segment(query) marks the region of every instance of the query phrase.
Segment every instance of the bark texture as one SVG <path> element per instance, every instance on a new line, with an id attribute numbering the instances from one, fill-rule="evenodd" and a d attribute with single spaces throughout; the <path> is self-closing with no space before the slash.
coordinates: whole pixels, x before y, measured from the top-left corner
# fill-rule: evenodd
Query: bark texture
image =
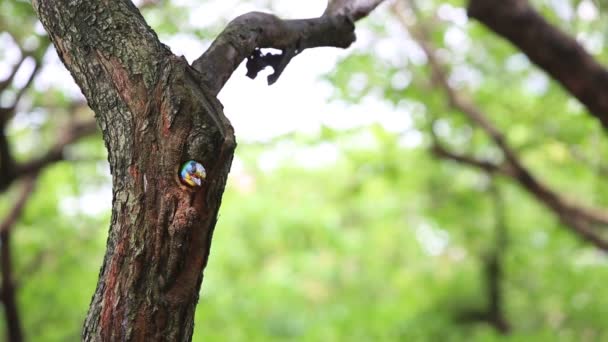
<path id="1" fill-rule="evenodd" d="M 588 110 L 600 121 L 604 128 L 608 130 L 608 93 L 604 90 L 608 89 L 608 71 L 599 63 L 574 39 L 550 24 L 529 4 L 528 0 L 470 0 L 468 8 L 468 14 L 511 42 L 527 55 L 529 59 L 543 69 L 589 109 Z"/>
<path id="2" fill-rule="evenodd" d="M 79 1 L 41 0 L 33 3 L 61 58 L 82 90 L 98 121 L 108 150 L 113 182 L 112 217 L 106 252 L 98 283 L 84 327 L 83 339 L 87 341 L 135 340 L 140 341 L 182 341 L 191 339 L 194 313 L 202 278 L 202 271 L 208 259 L 211 238 L 235 145 L 232 127 L 223 114 L 221 104 L 201 84 L 200 75 L 182 58 L 174 56 L 158 39 L 130 1 Z M 177 177 L 179 165 L 188 160 L 197 160 L 207 168 L 207 177 L 202 187 L 193 190 L 182 186 Z"/>
<path id="3" fill-rule="evenodd" d="M 250 72 L 272 66 L 275 70 L 275 81 L 290 60 L 303 49 L 318 46 L 346 47 L 355 40 L 353 23 L 373 10 L 382 0 L 334 0 L 321 18 L 300 20 L 282 20 L 272 15 L 255 12 L 243 15 L 232 22 L 207 51 L 191 67 L 184 58 L 175 56 L 161 43 L 133 4 L 127 0 L 34 0 L 33 4 L 60 57 L 80 87 L 94 112 L 108 150 L 113 182 L 112 217 L 106 252 L 97 287 L 84 326 L 83 339 L 87 341 L 187 341 L 191 339 L 195 309 L 222 195 L 236 145 L 232 128 L 215 96 L 241 62 L 247 58 Z M 202 186 L 195 189 L 184 187 L 178 179 L 178 168 L 189 159 L 199 162 L 206 168 L 207 176 Z M 277 56 L 260 55 L 259 49 L 264 47 L 280 48 L 284 52 Z M 53 160 L 62 157 L 51 153 L 48 157 Z M 34 162 L 29 169 L 37 170 Z"/>

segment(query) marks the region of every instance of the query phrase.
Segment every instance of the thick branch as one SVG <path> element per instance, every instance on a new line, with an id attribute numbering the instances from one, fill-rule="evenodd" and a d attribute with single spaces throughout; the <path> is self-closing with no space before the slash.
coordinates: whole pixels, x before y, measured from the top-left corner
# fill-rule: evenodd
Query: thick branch
<path id="1" fill-rule="evenodd" d="M 192 66 L 203 74 L 204 80 L 214 95 L 218 93 L 242 61 L 247 58 L 248 77 L 256 78 L 258 72 L 268 66 L 273 66 L 274 73 L 268 77 L 269 84 L 274 83 L 278 78 L 290 60 L 305 49 L 316 47 L 336 47 L 345 48 L 349 46 L 355 41 L 354 26 L 354 21 L 366 16 L 383 0 L 369 1 L 351 1 L 333 1 L 324 15 L 318 18 L 294 20 L 283 20 L 271 14 L 256 12 L 251 12 L 240 16 L 233 20 L 216 39 L 211 46 L 203 55 L 193 62 Z M 262 48 L 273 48 L 282 50 L 281 55 L 263 54 L 258 51 Z"/>
<path id="2" fill-rule="evenodd" d="M 608 95 L 605 90 L 608 89 L 608 71 L 600 64 L 574 39 L 550 24 L 536 11 L 531 7 L 527 0 L 470 0 L 468 8 L 469 16 L 477 19 L 518 47 L 532 61 L 563 85 L 568 91 L 582 102 L 594 116 L 600 120 L 605 129 L 608 129 Z"/>
<path id="3" fill-rule="evenodd" d="M 415 28 L 409 27 L 407 21 L 403 15 L 404 8 L 400 8 L 396 5 L 393 11 L 421 46 L 429 62 L 433 75 L 434 80 L 447 95 L 449 104 L 453 108 L 461 112 L 485 131 L 502 151 L 509 166 L 507 175 L 517 182 L 527 191 L 556 214 L 564 225 L 570 228 L 580 236 L 596 245 L 600 249 L 608 251 L 608 241 L 603 240 L 593 229 L 594 224 L 608 225 L 608 215 L 605 211 L 594 208 L 588 208 L 567 199 L 536 178 L 524 165 L 517 154 L 508 144 L 502 133 L 487 119 L 487 115 L 472 103 L 460 95 L 449 83 L 446 71 L 435 54 L 434 49 L 430 46 L 426 27 L 420 26 Z M 468 161 L 470 165 L 478 167 L 483 166 L 479 161 L 473 162 L 462 157 L 450 158 L 459 161 Z M 485 171 L 490 166 L 484 166 Z"/>

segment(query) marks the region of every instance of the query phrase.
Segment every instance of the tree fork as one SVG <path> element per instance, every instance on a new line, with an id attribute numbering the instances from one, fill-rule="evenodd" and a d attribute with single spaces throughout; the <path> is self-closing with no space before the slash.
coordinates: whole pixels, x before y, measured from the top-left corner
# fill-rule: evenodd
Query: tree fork
<path id="1" fill-rule="evenodd" d="M 160 41 L 133 4 L 127 0 L 33 0 L 33 5 L 61 59 L 76 81 L 94 112 L 107 149 L 113 183 L 112 217 L 106 251 L 97 286 L 84 326 L 83 337 L 84 341 L 189 341 L 192 335 L 195 309 L 221 200 L 236 145 L 232 127 L 215 96 L 242 60 L 264 46 L 292 51 L 319 46 L 347 47 L 354 39 L 354 22 L 371 12 L 383 0 L 332 0 L 321 18 L 285 21 L 269 14 L 251 13 L 238 18 L 218 37 L 210 50 L 190 66 L 183 57 L 174 56 Z M 208 172 L 201 187 L 188 188 L 178 180 L 178 168 L 189 159 L 201 163 Z M 276 78 L 295 53 L 283 55 Z M 263 68 L 264 59 L 257 67 Z"/>

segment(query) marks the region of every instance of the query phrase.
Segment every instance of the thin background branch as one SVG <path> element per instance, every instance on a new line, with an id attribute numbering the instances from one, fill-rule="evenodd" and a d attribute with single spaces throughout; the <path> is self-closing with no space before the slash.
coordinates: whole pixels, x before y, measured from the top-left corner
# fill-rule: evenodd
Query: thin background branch
<path id="1" fill-rule="evenodd" d="M 413 17 L 419 17 L 414 4 L 409 0 L 410 7 L 406 7 L 403 2 L 396 2 L 391 9 L 404 27 L 420 45 L 426 56 L 436 85 L 445 92 L 450 107 L 461 112 L 472 122 L 482 129 L 494 142 L 502 152 L 505 158 L 505 164 L 499 165 L 452 153 L 437 143 L 438 138 L 434 136 L 435 142 L 434 151 L 436 155 L 492 172 L 499 172 L 520 184 L 524 189 L 557 215 L 562 223 L 583 238 L 603 250 L 608 251 L 608 242 L 595 229 L 596 225 L 608 225 L 608 213 L 603 209 L 587 207 L 566 198 L 549 187 L 540 180 L 524 165 L 519 156 L 509 145 L 502 132 L 489 121 L 488 116 L 472 102 L 464 97 L 449 83 L 446 70 L 437 57 L 435 51 L 430 42 L 430 35 L 427 27 L 420 23 L 413 25 L 405 15 L 406 11 L 412 11 Z"/>

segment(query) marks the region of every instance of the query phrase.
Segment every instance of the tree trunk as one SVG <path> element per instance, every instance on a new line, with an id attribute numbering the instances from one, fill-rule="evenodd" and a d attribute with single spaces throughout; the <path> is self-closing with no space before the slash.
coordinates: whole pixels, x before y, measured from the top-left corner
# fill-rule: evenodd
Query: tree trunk
<path id="1" fill-rule="evenodd" d="M 199 73 L 182 58 L 175 56 L 161 43 L 131 2 L 123 0 L 100 1 L 96 0 L 34 0 L 33 5 L 64 63 L 82 90 L 95 114 L 108 150 L 113 183 L 112 217 L 106 252 L 97 287 L 84 326 L 83 339 L 87 341 L 133 340 L 138 341 L 187 341 L 191 339 L 195 309 L 202 280 L 202 272 L 207 262 L 211 239 L 222 195 L 236 145 L 231 125 L 223 114 L 221 104 L 202 84 Z M 181 184 L 178 178 L 178 167 L 189 159 L 199 162 L 207 169 L 207 176 L 201 187 L 189 188 Z"/>
<path id="2" fill-rule="evenodd" d="M 33 5 L 64 63 L 80 87 L 95 113 L 108 150 L 113 182 L 113 209 L 107 249 L 98 284 L 84 326 L 83 339 L 87 341 L 133 340 L 140 341 L 187 341 L 191 339 L 195 309 L 222 195 L 236 145 L 232 128 L 215 96 L 245 57 L 251 78 L 268 65 L 275 69 L 268 82 L 274 83 L 288 63 L 304 49 L 323 46 L 348 47 L 355 39 L 353 22 L 368 15 L 382 0 L 332 0 L 322 17 L 302 20 L 283 20 L 267 13 L 251 12 L 233 20 L 205 53 L 190 66 L 183 57 L 174 56 L 147 25 L 136 7 L 129 0 L 33 0 Z M 208 173 L 201 186 L 190 188 L 179 182 L 178 171 L 181 165 L 191 160 L 201 163 Z M 282 50 L 280 55 L 262 54 L 259 48 L 272 47 Z"/>

